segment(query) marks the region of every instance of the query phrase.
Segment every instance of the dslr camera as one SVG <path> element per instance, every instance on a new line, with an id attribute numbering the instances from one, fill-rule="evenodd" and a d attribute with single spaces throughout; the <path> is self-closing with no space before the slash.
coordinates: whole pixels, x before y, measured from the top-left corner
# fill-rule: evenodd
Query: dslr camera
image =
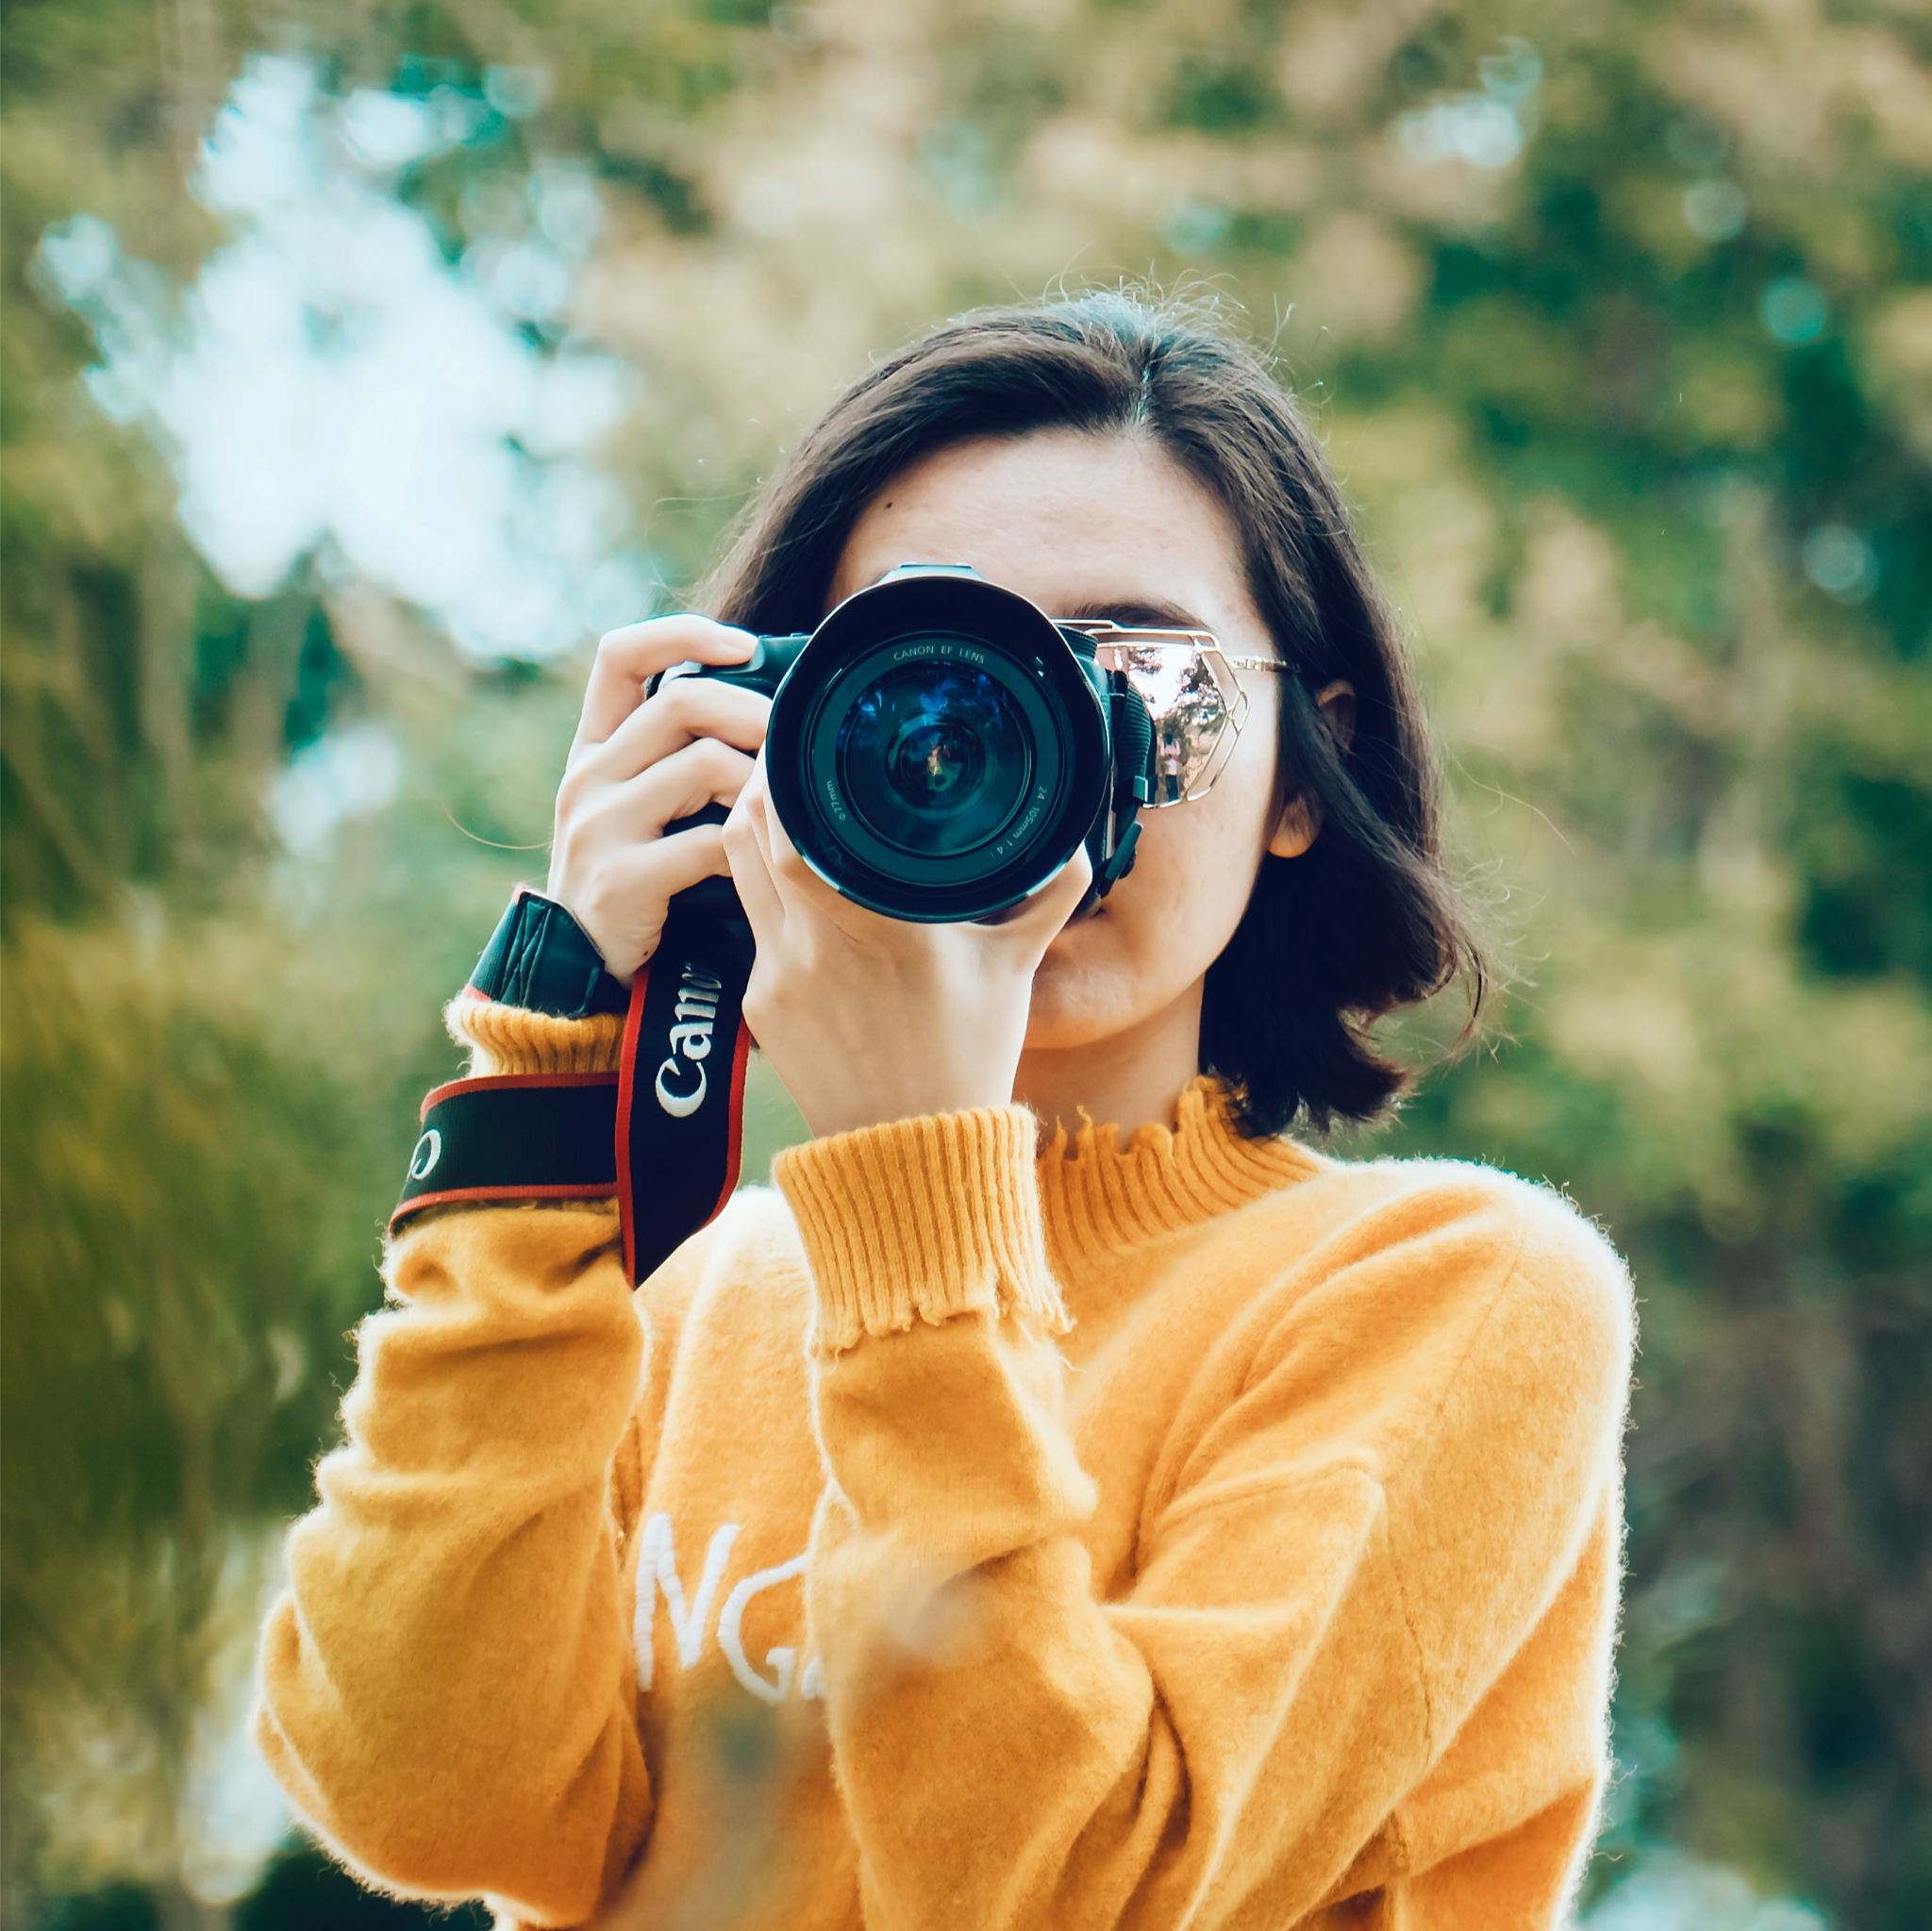
<path id="1" fill-rule="evenodd" d="M 762 637 L 741 666 L 676 666 L 653 683 L 697 675 L 759 691 L 773 699 L 765 753 L 767 780 L 776 811 L 803 858 L 843 896 L 900 921 L 949 923 L 986 919 L 1026 898 L 1087 845 L 1099 895 L 1131 869 L 1141 810 L 1156 794 L 1155 729 L 1148 704 L 1127 671 L 1104 665 L 1094 636 L 1115 626 L 1057 624 L 1026 599 L 963 566 L 905 565 L 845 600 L 813 632 Z M 711 879 L 678 897 L 679 910 L 726 916 L 738 910 L 728 879 Z M 666 830 L 724 816 L 716 806 Z"/>

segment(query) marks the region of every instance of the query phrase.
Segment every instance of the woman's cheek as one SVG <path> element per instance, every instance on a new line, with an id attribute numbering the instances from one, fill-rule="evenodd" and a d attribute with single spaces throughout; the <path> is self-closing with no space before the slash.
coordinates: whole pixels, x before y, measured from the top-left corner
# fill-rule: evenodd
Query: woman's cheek
<path id="1" fill-rule="evenodd" d="M 1145 819 L 1135 869 L 1108 896 L 1100 914 L 1070 924 L 1054 942 L 1036 976 L 1027 1043 L 1037 1050 L 1095 1043 L 1147 1019 L 1185 992 L 1207 972 L 1239 922 L 1259 862 L 1261 843 L 1246 811 L 1214 808 L 1219 790 L 1209 799 L 1151 814 Z M 1239 791 L 1229 791 L 1227 807 L 1239 802 Z"/>
<path id="2" fill-rule="evenodd" d="M 1143 814 L 1135 867 L 1106 899 L 1101 914 L 1072 923 L 1052 944 L 1036 976 L 1026 1044 L 1047 1050 L 1097 1043 L 1148 1018 L 1193 987 L 1219 956 L 1242 916 L 1268 844 L 1274 790 L 1273 709 L 1266 706 L 1207 798 Z"/>
<path id="3" fill-rule="evenodd" d="M 1207 798 L 1154 814 L 1141 840 L 1142 858 L 1127 885 L 1144 885 L 1144 901 L 1138 916 L 1155 925 L 1182 985 L 1197 980 L 1219 955 L 1242 915 L 1265 848 L 1261 796 L 1250 797 L 1232 769 Z"/>

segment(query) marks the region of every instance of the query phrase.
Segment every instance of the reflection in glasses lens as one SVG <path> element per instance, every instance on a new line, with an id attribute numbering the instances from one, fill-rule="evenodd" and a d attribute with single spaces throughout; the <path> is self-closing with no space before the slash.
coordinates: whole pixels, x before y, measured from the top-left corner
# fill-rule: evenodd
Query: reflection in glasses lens
<path id="1" fill-rule="evenodd" d="M 1147 707 L 1154 726 L 1156 780 L 1152 807 L 1169 805 L 1201 795 L 1211 784 L 1234 746 L 1236 713 L 1214 657 L 1191 643 L 1100 643 L 1095 656 L 1104 669 L 1123 672 Z"/>

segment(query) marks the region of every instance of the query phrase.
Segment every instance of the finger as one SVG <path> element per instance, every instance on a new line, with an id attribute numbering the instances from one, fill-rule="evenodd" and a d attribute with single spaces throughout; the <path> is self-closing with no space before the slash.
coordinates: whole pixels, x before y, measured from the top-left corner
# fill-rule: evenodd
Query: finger
<path id="1" fill-rule="evenodd" d="M 563 901 L 599 947 L 608 970 L 625 986 L 654 950 L 669 899 L 710 876 L 728 874 L 721 825 L 705 824 L 623 852 L 601 867 L 588 889 Z"/>
<path id="2" fill-rule="evenodd" d="M 731 807 L 754 767 L 746 754 L 710 739 L 700 739 L 621 785 L 603 787 L 590 793 L 561 817 L 553 847 L 553 869 L 569 874 L 582 874 L 615 847 L 654 841 L 662 836 L 666 825 L 713 804 Z"/>
<path id="3" fill-rule="evenodd" d="M 769 790 L 768 775 L 761 753 L 755 779 L 741 803 L 763 866 L 781 906 L 790 907 L 795 902 L 817 900 L 821 906 L 844 914 L 856 913 L 862 918 L 871 916 L 837 892 L 804 859 L 794 846 Z"/>
<path id="4" fill-rule="evenodd" d="M 782 907 L 772 839 L 775 815 L 771 803 L 762 755 L 756 761 L 754 773 L 733 808 L 733 818 L 741 824 L 743 837 L 749 841 L 759 874 L 767 880 Z"/>
<path id="5" fill-rule="evenodd" d="M 729 876 L 730 869 L 724 847 L 723 825 L 712 824 L 691 826 L 640 847 L 639 869 L 649 877 L 652 891 L 667 898 L 710 876 Z"/>
<path id="6" fill-rule="evenodd" d="M 588 805 L 562 820 L 552 844 L 546 891 L 575 911 L 578 898 L 600 893 L 607 874 L 630 866 L 634 856 L 686 836 L 685 830 L 666 836 L 666 826 L 675 820 L 691 817 L 712 802 L 728 807 L 752 764 L 743 755 L 709 741 L 703 741 L 626 785 L 606 789 Z M 715 832 L 720 828 L 713 823 L 703 829 Z"/>
<path id="7" fill-rule="evenodd" d="M 763 743 L 772 700 L 761 692 L 688 675 L 672 682 L 625 718 L 607 740 L 575 748 L 568 770 L 591 781 L 623 782 L 699 738 L 713 738 L 752 755 Z"/>
<path id="8" fill-rule="evenodd" d="M 757 824 L 763 854 L 774 875 L 789 881 L 818 878 L 799 854 L 772 800 L 761 756 L 756 795 Z"/>
<path id="9" fill-rule="evenodd" d="M 760 776 L 753 774 L 723 829 L 723 842 L 731 875 L 758 946 L 769 954 L 775 944 L 785 918 L 784 907 L 772 874 L 758 826 L 764 814 Z"/>
<path id="10" fill-rule="evenodd" d="M 601 871 L 595 895 L 608 905 L 662 906 L 674 895 L 714 875 L 729 875 L 722 825 L 708 824 L 691 827 L 614 857 Z"/>
<path id="11" fill-rule="evenodd" d="M 607 632 L 599 641 L 572 755 L 580 744 L 602 742 L 643 702 L 645 685 L 650 677 L 679 662 L 741 663 L 750 656 L 756 641 L 752 634 L 694 614 L 680 614 L 649 620 Z"/>
<path id="12" fill-rule="evenodd" d="M 756 819 L 763 855 L 782 897 L 815 903 L 847 924 L 855 918 L 861 922 L 880 915 L 867 911 L 837 890 L 808 862 L 795 845 L 768 790 L 761 753 L 759 762 L 760 808 Z"/>
<path id="13" fill-rule="evenodd" d="M 715 740 L 699 738 L 611 791 L 614 807 L 635 829 L 635 835 L 646 840 L 660 837 L 666 824 L 693 814 L 712 804 L 732 807 L 754 770 L 754 760 L 747 755 Z"/>

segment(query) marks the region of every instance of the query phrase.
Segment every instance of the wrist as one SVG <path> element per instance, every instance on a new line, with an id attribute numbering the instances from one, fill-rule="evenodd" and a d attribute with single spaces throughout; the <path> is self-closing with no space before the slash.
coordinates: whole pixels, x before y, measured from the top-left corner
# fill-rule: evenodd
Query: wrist
<path id="1" fill-rule="evenodd" d="M 815 1140 L 824 1140 L 940 1117 L 1005 1108 L 1012 1105 L 1012 1081 L 940 1082 L 915 1078 L 878 1087 L 855 1087 L 848 1081 L 829 1091 L 825 1099 L 799 1105 Z"/>
<path id="2" fill-rule="evenodd" d="M 825 973 L 808 981 L 774 969 L 749 1013 L 755 1036 L 815 1136 L 823 1138 L 922 1119 L 1010 1106 L 1026 1022 L 1025 998 L 990 1002 L 952 974 L 944 981 L 904 989 L 890 974 Z"/>

